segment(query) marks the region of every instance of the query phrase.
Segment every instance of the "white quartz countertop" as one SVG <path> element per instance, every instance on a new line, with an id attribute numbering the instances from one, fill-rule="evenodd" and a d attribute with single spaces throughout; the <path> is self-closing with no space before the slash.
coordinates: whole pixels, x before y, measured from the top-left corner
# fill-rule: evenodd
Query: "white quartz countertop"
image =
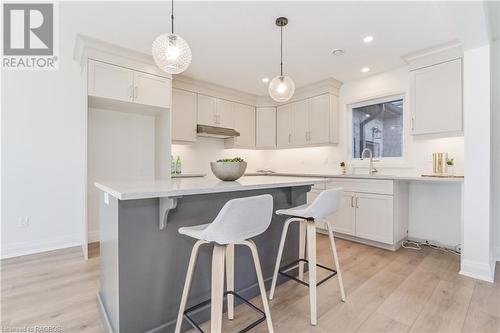
<path id="1" fill-rule="evenodd" d="M 216 193 L 263 189 L 311 185 L 318 183 L 321 179 L 309 177 L 297 177 L 279 176 L 259 175 L 257 176 L 245 176 L 235 181 L 227 182 L 211 177 L 183 178 L 176 178 L 168 180 L 135 181 L 113 182 L 96 182 L 95 186 L 101 190 L 115 197 L 120 200 L 127 200 L 166 197 L 174 197 L 190 195 Z"/>
<path id="2" fill-rule="evenodd" d="M 317 174 L 303 173 L 305 174 L 297 173 L 285 173 L 278 172 L 274 173 L 249 173 L 245 176 L 261 176 L 263 175 L 277 177 L 286 177 L 329 178 L 352 179 L 380 179 L 385 180 L 408 181 L 442 182 L 447 183 L 452 182 L 459 183 L 463 182 L 464 178 L 462 177 L 436 177 L 412 175 L 408 176 L 392 175 L 376 174 L 372 176 L 367 174 L 366 175 L 360 174 Z"/>

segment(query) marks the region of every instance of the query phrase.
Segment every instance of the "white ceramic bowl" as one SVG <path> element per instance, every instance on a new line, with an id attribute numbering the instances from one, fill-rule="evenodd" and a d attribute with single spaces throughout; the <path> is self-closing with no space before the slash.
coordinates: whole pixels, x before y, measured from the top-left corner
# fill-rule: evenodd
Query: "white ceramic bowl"
<path id="1" fill-rule="evenodd" d="M 233 181 L 238 179 L 243 176 L 246 170 L 247 166 L 247 162 L 211 162 L 210 165 L 212 171 L 217 178 L 224 181 Z"/>

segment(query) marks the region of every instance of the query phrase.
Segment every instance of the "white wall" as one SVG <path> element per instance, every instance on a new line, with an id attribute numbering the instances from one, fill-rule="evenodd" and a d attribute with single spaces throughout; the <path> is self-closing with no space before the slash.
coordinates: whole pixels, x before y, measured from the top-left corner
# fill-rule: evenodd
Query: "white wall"
<path id="1" fill-rule="evenodd" d="M 88 120 L 88 145 L 87 149 L 88 169 L 87 178 L 88 202 L 87 211 L 89 238 L 90 242 L 99 240 L 99 192 L 93 184 L 97 181 L 130 180 L 146 180 L 155 178 L 155 118 L 151 116 L 103 110 L 89 109 Z"/>
<path id="2" fill-rule="evenodd" d="M 500 262 L 500 129 L 500 58 L 500 40 L 497 39 L 492 45 L 491 55 L 492 65 L 492 131 L 492 220 L 494 224 L 493 231 L 494 238 L 493 241 L 495 246 L 494 249 L 496 260 Z"/>
<path id="3" fill-rule="evenodd" d="M 490 208 L 491 189 L 490 176 L 491 172 L 490 127 L 491 114 L 490 109 L 491 104 L 490 95 L 490 45 L 464 52 L 464 110 L 465 152 L 466 159 L 463 198 L 464 203 L 463 216 L 463 252 L 461 264 L 461 274 L 492 281 L 494 274 L 493 259 L 491 255 L 491 212 Z"/>
<path id="4" fill-rule="evenodd" d="M 83 102 L 81 94 L 80 66 L 71 59 L 74 43 L 74 32 L 64 28 L 67 24 L 67 17 L 60 12 L 60 56 L 59 71 L 2 71 L 2 185 L 1 190 L 2 210 L 1 215 L 2 245 L 2 257 L 31 253 L 80 244 L 83 206 L 82 190 L 83 186 L 83 169 L 82 160 L 83 138 L 83 117 L 80 106 Z M 29 228 L 18 228 L 18 219 L 22 216 L 29 216 Z"/>

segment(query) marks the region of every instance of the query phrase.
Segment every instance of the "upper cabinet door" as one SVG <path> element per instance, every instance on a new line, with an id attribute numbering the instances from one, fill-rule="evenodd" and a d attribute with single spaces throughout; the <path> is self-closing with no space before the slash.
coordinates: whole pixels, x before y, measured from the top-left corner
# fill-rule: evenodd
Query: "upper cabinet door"
<path id="1" fill-rule="evenodd" d="M 462 59 L 456 59 L 451 61 L 415 70 L 411 72 L 411 84 L 412 124 L 412 134 L 432 134 L 463 131 L 462 92 Z"/>
<path id="2" fill-rule="evenodd" d="M 247 148 L 255 148 L 255 108 L 244 104 L 234 103 L 234 129 L 240 133 L 240 136 L 234 138 L 234 146 L 238 147 Z"/>
<path id="3" fill-rule="evenodd" d="M 216 103 L 216 98 L 204 95 L 198 94 L 197 97 L 197 123 L 201 125 L 218 126 L 217 124 Z"/>
<path id="4" fill-rule="evenodd" d="M 276 115 L 277 121 L 277 144 L 278 148 L 288 147 L 292 146 L 292 109 L 290 104 L 277 107 L 277 117 Z"/>
<path id="5" fill-rule="evenodd" d="M 311 144 L 315 144 L 328 143 L 330 140 L 330 95 L 328 94 L 318 96 L 314 97 L 309 100 L 309 110 L 308 114 L 309 118 L 309 132 L 307 136 L 307 142 Z"/>
<path id="6" fill-rule="evenodd" d="M 197 107 L 196 108 L 197 97 L 195 93 L 177 89 L 172 89 L 172 140 L 176 141 L 195 142 L 197 137 L 196 127 Z"/>
<path id="7" fill-rule="evenodd" d="M 236 103 L 220 99 L 217 99 L 216 108 L 216 126 L 227 128 L 234 128 L 234 109 Z"/>
<path id="8" fill-rule="evenodd" d="M 256 108 L 256 148 L 276 148 L 276 108 L 272 107 L 264 107 L 262 108 Z"/>
<path id="9" fill-rule="evenodd" d="M 166 108 L 171 108 L 171 80 L 167 78 L 140 72 L 134 72 L 134 90 L 133 94 L 134 98 L 134 102 L 142 104 Z"/>
<path id="10" fill-rule="evenodd" d="M 292 117 L 293 121 L 292 140 L 293 144 L 298 145 L 304 145 L 308 143 L 310 136 L 309 129 L 308 108 L 309 100 L 303 100 L 291 104 L 292 112 Z"/>
<path id="11" fill-rule="evenodd" d="M 132 70 L 96 61 L 89 60 L 88 67 L 88 95 L 92 96 L 101 97 L 122 101 L 132 102 L 133 98 L 133 81 L 134 73 Z"/>

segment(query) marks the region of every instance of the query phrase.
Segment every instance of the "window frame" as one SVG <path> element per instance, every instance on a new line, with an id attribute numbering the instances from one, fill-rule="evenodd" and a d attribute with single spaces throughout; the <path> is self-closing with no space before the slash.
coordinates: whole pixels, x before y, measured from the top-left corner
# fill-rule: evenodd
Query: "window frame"
<path id="1" fill-rule="evenodd" d="M 347 135 L 347 159 L 352 167 L 365 167 L 367 162 L 353 156 L 353 109 L 366 106 L 388 102 L 401 99 L 403 103 L 403 123 L 402 146 L 402 157 L 385 157 L 375 158 L 374 161 L 377 161 L 377 165 L 384 167 L 404 168 L 409 167 L 407 151 L 407 144 L 409 140 L 409 123 L 410 111 L 405 92 L 399 92 L 395 93 L 390 93 L 357 100 L 346 104 Z"/>

